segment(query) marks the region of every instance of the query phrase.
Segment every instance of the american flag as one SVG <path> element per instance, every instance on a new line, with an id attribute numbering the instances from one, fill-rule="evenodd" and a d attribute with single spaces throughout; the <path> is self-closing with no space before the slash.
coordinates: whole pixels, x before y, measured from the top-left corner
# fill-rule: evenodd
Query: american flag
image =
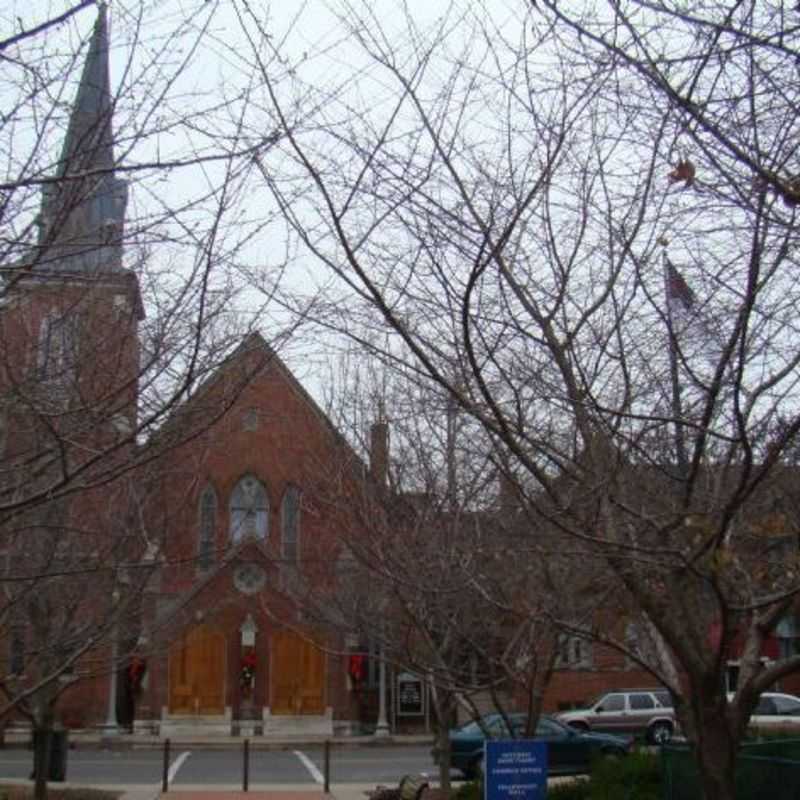
<path id="1" fill-rule="evenodd" d="M 708 325 L 694 292 L 679 271 L 664 255 L 664 273 L 667 319 L 672 350 L 679 344 L 683 356 L 702 355 L 711 366 L 715 366 L 722 351 L 719 335 Z"/>
<path id="2" fill-rule="evenodd" d="M 671 318 L 679 317 L 686 317 L 692 310 L 695 303 L 695 295 L 681 274 L 669 260 L 665 257 L 665 286 L 667 309 Z"/>

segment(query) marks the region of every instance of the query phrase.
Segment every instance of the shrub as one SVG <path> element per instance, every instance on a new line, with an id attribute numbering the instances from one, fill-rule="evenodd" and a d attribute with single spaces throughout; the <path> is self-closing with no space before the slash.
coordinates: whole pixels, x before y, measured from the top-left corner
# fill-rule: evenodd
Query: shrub
<path id="1" fill-rule="evenodd" d="M 573 781 L 561 783 L 553 786 L 549 786 L 547 792 L 547 800 L 589 800 L 590 794 L 590 781 L 581 779 Z"/>
<path id="2" fill-rule="evenodd" d="M 600 759 L 593 763 L 590 778 L 580 777 L 548 787 L 546 800 L 661 800 L 662 783 L 661 762 L 658 754 L 641 752 L 635 752 L 624 758 L 618 759 Z M 463 784 L 451 794 L 452 800 L 483 800 L 483 787 L 481 781 L 470 781 Z"/>
<path id="3" fill-rule="evenodd" d="M 593 764 L 587 800 L 660 800 L 662 779 L 660 758 L 657 754 L 640 752 L 635 752 L 620 760 L 600 760 Z"/>

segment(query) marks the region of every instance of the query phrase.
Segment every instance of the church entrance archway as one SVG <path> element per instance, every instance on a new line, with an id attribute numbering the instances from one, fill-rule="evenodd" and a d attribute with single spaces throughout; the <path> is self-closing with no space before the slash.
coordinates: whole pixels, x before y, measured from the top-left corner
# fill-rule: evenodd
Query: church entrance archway
<path id="1" fill-rule="evenodd" d="M 169 660 L 169 712 L 175 714 L 216 715 L 223 714 L 225 710 L 225 683 L 226 641 L 222 633 L 206 625 L 199 625 L 186 632 L 183 638 L 170 647 Z"/>

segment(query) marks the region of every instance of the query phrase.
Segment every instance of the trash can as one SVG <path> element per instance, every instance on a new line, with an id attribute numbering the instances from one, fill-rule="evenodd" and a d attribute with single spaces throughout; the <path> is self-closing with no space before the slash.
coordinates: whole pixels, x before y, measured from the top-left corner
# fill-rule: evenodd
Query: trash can
<path id="1" fill-rule="evenodd" d="M 48 770 L 46 777 L 47 781 L 61 782 L 65 781 L 68 747 L 68 733 L 66 729 L 54 729 L 49 731 L 49 742 L 50 748 Z M 34 730 L 33 735 L 34 769 L 32 777 L 33 779 L 38 771 L 39 760 L 44 756 L 43 738 L 47 737 L 48 732 L 41 730 Z"/>

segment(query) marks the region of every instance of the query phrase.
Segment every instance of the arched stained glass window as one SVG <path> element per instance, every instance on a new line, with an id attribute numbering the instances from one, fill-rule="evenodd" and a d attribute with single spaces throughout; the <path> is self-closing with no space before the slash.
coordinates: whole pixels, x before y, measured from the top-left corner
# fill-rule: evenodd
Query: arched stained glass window
<path id="1" fill-rule="evenodd" d="M 81 324 L 81 314 L 77 310 L 71 313 L 59 315 L 52 313 L 41 321 L 37 359 L 38 378 L 43 381 L 67 384 L 74 380 L 78 362 L 78 343 Z"/>
<path id="2" fill-rule="evenodd" d="M 265 540 L 268 533 L 268 504 L 266 490 L 262 483 L 252 475 L 245 475 L 236 485 L 231 495 L 230 506 L 230 538 L 233 543 L 238 543 L 248 536 L 261 540 Z"/>
<path id="3" fill-rule="evenodd" d="M 283 559 L 290 563 L 297 563 L 299 553 L 299 536 L 300 490 L 294 486 L 289 486 L 284 495 L 282 506 L 282 543 Z"/>
<path id="4" fill-rule="evenodd" d="M 214 562 L 217 503 L 216 494 L 213 487 L 209 485 L 202 494 L 200 499 L 199 514 L 198 547 L 198 567 L 201 571 L 210 569 Z"/>

